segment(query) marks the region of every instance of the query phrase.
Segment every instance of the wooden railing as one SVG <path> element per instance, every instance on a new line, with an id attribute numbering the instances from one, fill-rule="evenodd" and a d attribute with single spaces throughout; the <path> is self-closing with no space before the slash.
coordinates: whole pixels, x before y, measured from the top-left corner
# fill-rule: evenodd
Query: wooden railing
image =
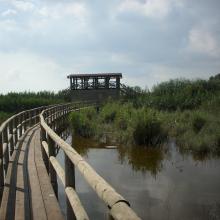
<path id="1" fill-rule="evenodd" d="M 60 122 L 72 111 L 76 111 L 91 105 L 91 103 L 82 103 L 77 105 L 68 104 L 52 107 L 43 111 L 40 115 L 41 138 L 43 158 L 49 174 L 51 183 L 56 195 L 57 191 L 57 176 L 59 177 L 65 189 L 67 205 L 66 215 L 68 220 L 73 219 L 77 219 L 84 220 L 89 219 L 87 214 L 79 199 L 79 198 L 75 190 L 75 167 L 79 170 L 87 182 L 93 189 L 100 198 L 108 207 L 110 216 L 118 220 L 133 220 L 140 219 L 130 207 L 129 202 L 123 197 L 100 176 L 72 147 L 61 138 L 58 135 L 55 131 L 59 126 Z M 55 157 L 55 146 L 58 145 L 63 150 L 65 157 L 65 171 Z"/>
<path id="2" fill-rule="evenodd" d="M 7 176 L 7 171 L 9 163 L 9 159 L 10 157 L 13 153 L 15 148 L 19 141 L 19 138 L 23 135 L 26 130 L 39 122 L 39 114 L 47 107 L 41 107 L 33 109 L 24 111 L 14 115 L 1 124 L 0 129 L 0 205 L 1 203 L 4 186 L 5 178 L 6 174 Z"/>
<path id="3" fill-rule="evenodd" d="M 71 219 L 75 219 L 84 220 L 89 219 L 87 214 L 83 207 L 75 190 L 75 167 L 79 170 L 89 184 L 101 199 L 105 202 L 109 209 L 109 214 L 115 219 L 131 219 L 133 220 L 140 219 L 130 207 L 129 202 L 119 194 L 100 176 L 96 172 L 74 149 L 61 138 L 60 138 L 56 132 L 59 127 L 66 119 L 68 112 L 80 110 L 89 106 L 94 105 L 93 102 L 70 103 L 66 104 L 42 107 L 37 108 L 21 112 L 7 119 L 0 127 L 0 203 L 1 203 L 4 186 L 10 157 L 19 143 L 19 139 L 27 130 L 40 122 L 41 134 L 42 156 L 52 184 L 55 194 L 57 195 L 58 188 L 57 183 L 57 176 L 59 177 L 64 186 L 66 195 L 67 205 L 66 215 L 68 220 Z M 55 146 L 59 146 L 63 151 L 65 155 L 65 171 L 60 165 L 56 158 Z"/>

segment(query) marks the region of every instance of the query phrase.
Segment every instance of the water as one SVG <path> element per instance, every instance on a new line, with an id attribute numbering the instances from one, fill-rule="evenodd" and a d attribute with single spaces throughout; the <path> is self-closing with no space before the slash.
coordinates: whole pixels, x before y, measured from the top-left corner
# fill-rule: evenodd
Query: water
<path id="1" fill-rule="evenodd" d="M 142 219 L 149 219 L 156 220 L 173 219 L 184 220 L 188 219 L 199 220 L 215 220 L 220 219 L 220 159 L 214 158 L 198 157 L 198 155 L 186 154 L 180 153 L 173 142 L 161 149 L 146 149 L 138 147 L 129 148 L 121 146 L 116 149 L 107 149 L 102 145 L 80 138 L 74 139 L 75 148 L 102 177 L 106 180 L 122 195 L 130 202 L 131 206 Z M 107 209 L 83 178 L 80 173 L 76 171 L 76 190 L 90 218 L 95 220 L 102 219 L 107 219 Z M 64 211 L 65 209 L 65 198 L 64 193 L 61 188 L 59 191 L 59 199 Z M 58 157 L 63 164 L 63 154 L 61 150 Z M 71 143 L 71 136 L 66 141 Z"/>

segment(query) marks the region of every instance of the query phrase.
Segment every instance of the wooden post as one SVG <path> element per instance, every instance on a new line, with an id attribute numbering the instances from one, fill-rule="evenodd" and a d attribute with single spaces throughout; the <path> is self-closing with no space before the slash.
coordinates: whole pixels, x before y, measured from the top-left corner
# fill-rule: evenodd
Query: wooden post
<path id="1" fill-rule="evenodd" d="M 30 126 L 31 128 L 34 124 L 33 114 L 34 116 L 33 111 L 32 109 L 30 112 L 30 117 L 31 115 L 30 120 L 31 124 L 30 122 Z"/>
<path id="2" fill-rule="evenodd" d="M 9 160 L 9 154 L 8 141 L 8 137 L 7 126 L 6 126 L 3 131 L 3 144 L 6 144 L 6 148 L 5 152 L 4 157 L 5 164 L 4 165 L 5 173 L 7 173 L 8 166 Z"/>
<path id="3" fill-rule="evenodd" d="M 27 121 L 28 115 L 27 117 L 27 112 L 24 112 L 23 117 L 23 123 L 24 133 L 27 129 Z"/>
<path id="4" fill-rule="evenodd" d="M 52 124 L 51 127 L 53 131 L 55 128 L 55 110 L 53 109 L 51 110 L 52 118 Z"/>
<path id="5" fill-rule="evenodd" d="M 21 136 L 24 132 L 24 123 L 25 117 L 23 112 L 20 116 L 21 130 Z"/>
<path id="6" fill-rule="evenodd" d="M 116 77 L 116 85 L 117 99 L 119 97 L 120 93 L 120 77 Z"/>
<path id="7" fill-rule="evenodd" d="M 34 124 L 37 124 L 38 122 L 38 117 L 37 119 L 38 112 L 37 108 L 35 111 L 34 109 L 34 115 L 35 117 Z"/>
<path id="8" fill-rule="evenodd" d="M 17 131 L 18 121 L 17 116 L 16 116 L 13 121 L 14 125 L 12 126 L 15 128 L 14 135 L 14 145 L 16 145 L 18 140 L 18 129 Z"/>
<path id="9" fill-rule="evenodd" d="M 73 164 L 66 154 L 65 155 L 65 188 L 68 187 L 73 187 L 75 190 L 75 168 Z M 69 201 L 67 197 L 66 198 L 66 214 L 67 220 L 75 220 L 76 218 Z"/>
<path id="10" fill-rule="evenodd" d="M 28 121 L 29 127 L 29 128 L 32 127 L 32 119 L 31 118 L 32 116 L 31 109 L 28 113 L 29 123 Z"/>
<path id="11" fill-rule="evenodd" d="M 52 164 L 51 163 L 50 161 L 49 163 L 49 169 L 50 179 L 54 192 L 57 198 L 58 196 L 58 190 L 57 177 L 55 169 L 54 169 Z M 48 145 L 49 157 L 52 156 L 56 157 L 55 153 L 55 149 L 54 142 L 48 134 L 47 141 Z"/>
<path id="12" fill-rule="evenodd" d="M 14 144 L 13 129 L 13 121 L 10 121 L 9 124 L 9 134 L 11 135 L 10 144 L 10 157 L 13 153 L 14 149 Z"/>
<path id="13" fill-rule="evenodd" d="M 46 132 L 42 126 L 41 127 L 41 136 L 40 134 L 41 142 L 41 146 L 42 156 L 47 172 L 48 174 L 49 172 L 49 159 L 42 144 L 43 141 L 47 141 L 46 134 Z"/>
<path id="14" fill-rule="evenodd" d="M 18 136 L 19 139 L 22 135 L 22 119 L 20 114 L 18 117 L 19 126 L 18 133 L 19 133 Z"/>
<path id="15" fill-rule="evenodd" d="M 110 77 L 106 77 L 105 80 L 105 88 L 108 89 L 109 87 L 109 85 Z"/>
<path id="16" fill-rule="evenodd" d="M 4 186 L 4 174 L 3 159 L 3 142 L 2 133 L 0 133 L 0 204 L 1 204 L 3 192 Z"/>

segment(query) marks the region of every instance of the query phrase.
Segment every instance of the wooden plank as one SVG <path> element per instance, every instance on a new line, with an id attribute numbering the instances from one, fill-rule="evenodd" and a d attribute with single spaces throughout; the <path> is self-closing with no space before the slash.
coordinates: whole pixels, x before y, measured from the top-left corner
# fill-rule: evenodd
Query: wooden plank
<path id="1" fill-rule="evenodd" d="M 39 178 L 38 180 L 38 175 L 35 163 L 35 157 L 34 146 L 36 137 L 36 133 L 35 135 L 30 143 L 30 145 L 28 157 L 28 169 L 30 186 L 29 193 L 30 191 L 31 199 L 32 217 L 34 219 L 39 219 L 43 220 L 47 219 L 47 217 L 43 199 L 41 190 L 40 185 Z"/>
<path id="2" fill-rule="evenodd" d="M 27 167 L 27 159 L 28 155 L 29 145 L 32 140 L 34 133 L 36 129 L 31 129 L 30 131 L 26 133 L 26 136 L 23 142 L 22 141 L 22 146 L 20 150 L 17 168 L 17 172 L 16 193 L 15 214 L 15 219 L 17 220 L 30 219 L 31 217 L 30 203 L 29 186 L 29 180 L 26 167 Z"/>
<path id="3" fill-rule="evenodd" d="M 13 153 L 12 156 L 9 161 L 9 164 L 5 181 L 5 185 L 3 194 L 0 212 L 0 218 L 1 220 L 8 219 L 14 219 L 15 211 L 15 206 L 16 190 L 17 170 L 17 164 L 20 152 L 20 149 L 22 145 L 23 139 L 26 137 L 24 136 L 23 136 L 16 146 L 16 148 Z"/>
<path id="4" fill-rule="evenodd" d="M 47 174 L 46 168 L 43 161 L 41 152 L 40 137 L 40 131 L 39 129 L 36 133 L 35 143 L 34 145 L 35 159 L 34 159 L 36 166 L 37 171 L 39 179 L 39 182 L 41 189 L 43 199 L 45 208 L 47 215 L 47 219 L 52 220 L 62 220 L 64 219 L 60 208 L 54 192 L 49 178 Z"/>
<path id="5" fill-rule="evenodd" d="M 23 142 L 22 145 L 20 152 L 20 153 L 17 166 L 17 173 L 16 190 L 16 194 L 15 211 L 15 219 L 18 220 L 23 220 L 25 215 L 24 198 L 24 178 L 23 169 L 24 153 L 26 146 L 25 142 Z"/>

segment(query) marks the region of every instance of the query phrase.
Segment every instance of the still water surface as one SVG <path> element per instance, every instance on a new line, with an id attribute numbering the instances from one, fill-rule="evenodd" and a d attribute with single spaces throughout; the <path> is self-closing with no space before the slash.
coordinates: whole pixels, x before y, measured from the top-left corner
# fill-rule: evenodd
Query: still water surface
<path id="1" fill-rule="evenodd" d="M 173 142 L 161 149 L 146 149 L 139 147 L 130 148 L 121 146 L 115 149 L 108 149 L 104 146 L 81 138 L 74 138 L 74 144 L 75 148 L 96 171 L 106 180 L 122 195 L 130 202 L 131 206 L 142 219 L 151 220 L 170 220 L 184 220 L 189 219 L 198 220 L 215 220 L 220 219 L 220 159 L 216 158 L 196 157 L 190 154 L 184 154 L 179 151 Z M 95 220 L 102 219 L 107 219 L 107 209 L 83 178 L 80 173 L 76 169 L 76 190 L 90 218 Z M 59 198 L 63 211 L 65 210 L 65 198 L 63 189 L 59 186 Z M 59 160 L 63 165 L 64 161 L 61 149 L 58 155 Z M 69 136 L 66 141 L 71 144 L 73 139 Z"/>

